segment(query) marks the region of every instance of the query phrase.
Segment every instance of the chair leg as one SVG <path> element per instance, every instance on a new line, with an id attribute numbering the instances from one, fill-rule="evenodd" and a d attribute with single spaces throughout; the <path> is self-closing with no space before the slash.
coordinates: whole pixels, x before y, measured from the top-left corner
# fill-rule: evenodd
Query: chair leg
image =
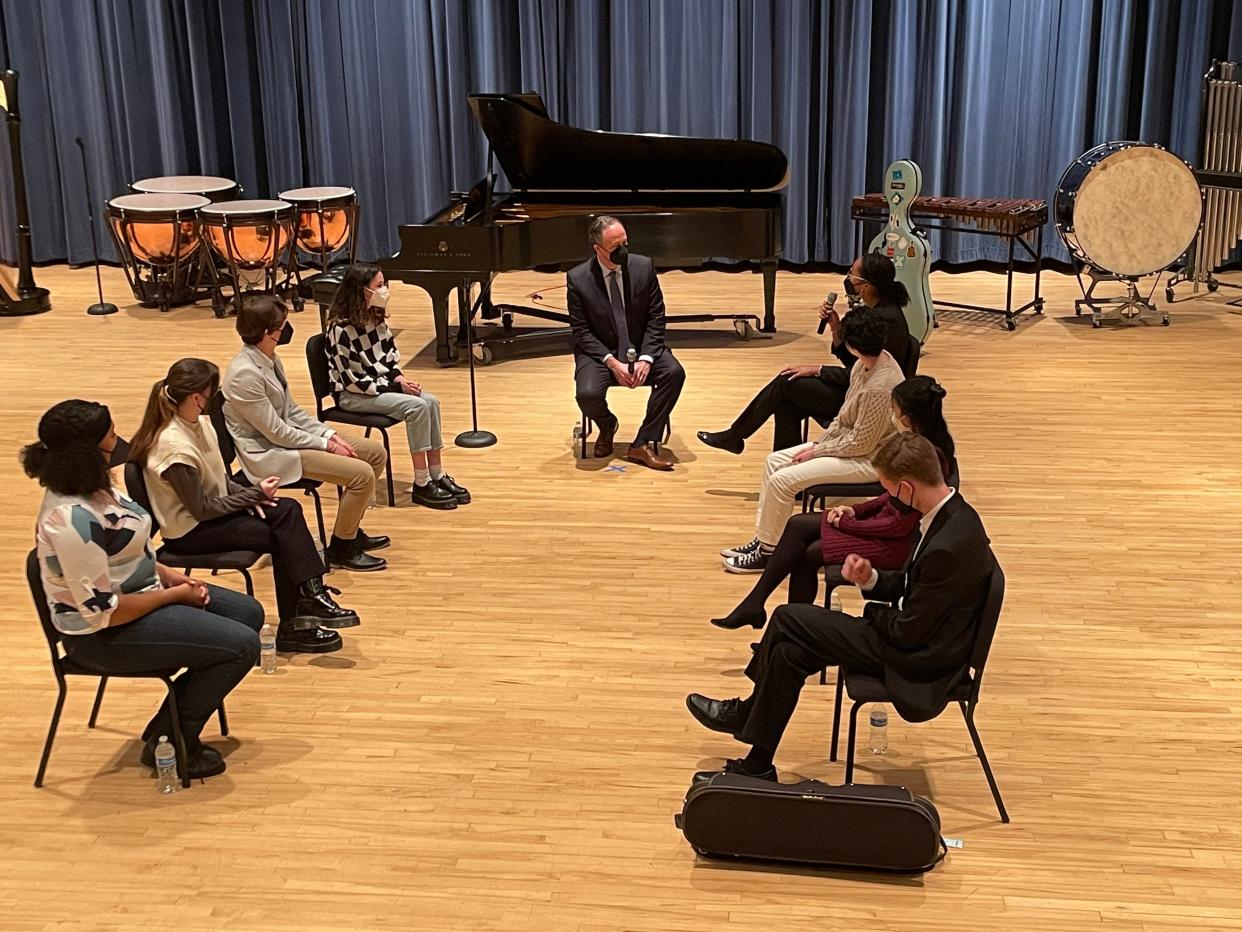
<path id="1" fill-rule="evenodd" d="M 238 570 L 244 578 L 247 595 L 253 597 L 254 593 L 253 582 L 252 577 L 248 569 L 242 568 Z"/>
<path id="2" fill-rule="evenodd" d="M 858 714 L 863 704 L 855 701 L 851 709 L 848 735 L 846 768 L 844 781 L 847 785 L 852 783 L 856 743 L 857 721 Z"/>
<path id="3" fill-rule="evenodd" d="M 179 718 L 179 714 L 173 681 L 167 677 L 161 677 L 167 689 L 172 726 L 174 745 L 176 752 L 178 773 L 181 779 L 182 789 L 190 787 L 190 780 L 188 772 L 188 757 Z"/>
<path id="4" fill-rule="evenodd" d="M 844 690 L 843 686 L 844 676 L 842 669 L 838 667 L 837 672 L 832 732 L 829 760 L 835 762 L 838 758 L 839 734 L 842 703 Z M 826 672 L 826 668 L 821 673 L 822 678 Z"/>
<path id="5" fill-rule="evenodd" d="M 321 500 L 317 489 L 311 488 L 306 490 L 306 494 L 311 495 L 314 504 L 320 541 L 322 545 L 326 548 L 328 543 L 327 539 Z"/>
<path id="6" fill-rule="evenodd" d="M 88 721 L 88 728 L 95 728 L 98 714 L 100 710 L 105 689 L 108 679 L 108 675 L 101 676 L 93 706 Z"/>
<path id="7" fill-rule="evenodd" d="M 386 455 L 386 475 L 389 507 L 395 507 L 395 494 L 393 472 L 393 467 L 389 436 L 386 429 L 380 428 L 380 430 Z"/>
<path id="8" fill-rule="evenodd" d="M 587 459 L 587 439 L 592 430 L 592 422 L 584 413 L 581 418 L 580 437 L 580 459 Z"/>
<path id="9" fill-rule="evenodd" d="M 67 693 L 66 685 L 63 679 L 58 677 L 59 693 L 51 721 L 34 783 L 34 788 L 42 788 L 43 782 L 59 721 Z"/>
<path id="10" fill-rule="evenodd" d="M 977 756 L 982 766 L 1000 816 L 1002 823 L 1009 823 L 1010 819 L 1005 808 L 997 783 L 995 779 L 973 720 L 974 706 L 960 701 L 959 705 L 969 732 Z"/>
<path id="11" fill-rule="evenodd" d="M 218 716 L 221 735 L 227 737 L 229 733 L 228 721 L 223 701 L 222 701 L 218 709 Z"/>

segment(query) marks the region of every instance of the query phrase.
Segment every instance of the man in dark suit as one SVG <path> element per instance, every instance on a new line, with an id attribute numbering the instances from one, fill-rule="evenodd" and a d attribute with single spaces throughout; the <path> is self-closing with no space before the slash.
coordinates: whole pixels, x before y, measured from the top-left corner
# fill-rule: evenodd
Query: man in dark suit
<path id="1" fill-rule="evenodd" d="M 826 667 L 839 665 L 883 679 L 898 713 L 909 722 L 925 721 L 939 714 L 967 668 L 993 563 L 988 539 L 978 514 L 955 490 L 945 485 L 935 448 L 923 436 L 897 433 L 880 448 L 873 461 L 888 494 L 912 505 L 922 514 L 918 544 L 903 571 L 875 571 L 866 559 L 850 554 L 841 571 L 875 601 L 900 602 L 900 607 L 869 603 L 862 619 L 812 605 L 785 605 L 776 610 L 745 673 L 756 685 L 747 699 L 714 700 L 695 693 L 686 698 L 690 713 L 705 727 L 730 734 L 752 747 L 746 758 L 726 761 L 724 771 L 776 780 L 772 758 L 795 708 L 806 677 Z"/>
<path id="2" fill-rule="evenodd" d="M 610 458 L 619 420 L 607 409 L 606 394 L 611 385 L 620 385 L 633 389 L 649 383 L 652 389 L 645 418 L 627 452 L 627 460 L 656 470 L 671 470 L 674 464 L 656 453 L 656 445 L 664 439 L 670 416 L 685 381 L 685 371 L 664 344 L 665 314 L 663 296 L 650 258 L 629 254 L 625 227 L 614 217 L 600 216 L 593 219 L 589 231 L 594 256 L 567 273 L 569 315 L 575 343 L 576 398 L 581 411 L 598 425 L 599 435 L 594 445 L 594 457 Z"/>
<path id="3" fill-rule="evenodd" d="M 700 431 L 696 434 L 704 444 L 736 454 L 742 453 L 746 441 L 770 419 L 774 419 L 773 451 L 787 449 L 801 444 L 803 419 L 810 417 L 825 427 L 838 415 L 849 386 L 849 374 L 856 360 L 841 338 L 841 317 L 826 301 L 820 308 L 820 317 L 831 330 L 831 351 L 842 365 L 799 364 L 787 366 L 759 391 L 728 428 L 719 432 Z M 846 293 L 861 306 L 868 307 L 885 322 L 887 329 L 885 348 L 905 371 L 906 378 L 915 374 L 913 366 L 907 366 L 909 326 L 902 308 L 910 301 L 905 287 L 895 279 L 895 269 L 891 259 L 879 253 L 869 253 L 855 260 L 844 282 Z"/>

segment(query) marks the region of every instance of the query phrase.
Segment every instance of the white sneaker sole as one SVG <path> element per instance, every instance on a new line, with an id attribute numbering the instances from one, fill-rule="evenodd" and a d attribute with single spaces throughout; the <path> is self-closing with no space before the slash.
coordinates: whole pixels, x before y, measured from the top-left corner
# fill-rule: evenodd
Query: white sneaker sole
<path id="1" fill-rule="evenodd" d="M 764 567 L 748 568 L 743 568 L 731 564 L 726 561 L 723 565 L 726 571 L 734 574 L 747 575 L 762 574 Z"/>

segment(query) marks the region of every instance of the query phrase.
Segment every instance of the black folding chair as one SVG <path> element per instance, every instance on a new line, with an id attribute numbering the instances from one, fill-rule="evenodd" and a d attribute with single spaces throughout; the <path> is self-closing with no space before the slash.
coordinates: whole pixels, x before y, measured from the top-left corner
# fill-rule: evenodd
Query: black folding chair
<path id="1" fill-rule="evenodd" d="M 336 403 L 331 387 L 324 333 L 310 336 L 306 345 L 306 354 L 315 400 L 317 418 L 324 423 L 334 422 L 364 428 L 364 437 L 369 438 L 372 430 L 378 430 L 381 434 L 386 456 L 386 474 L 389 505 L 395 507 L 395 495 L 392 459 L 388 429 L 402 423 L 398 419 L 378 414 L 353 413 L 340 408 Z M 333 404 L 325 409 L 322 402 L 325 397 L 333 398 Z"/>
<path id="2" fill-rule="evenodd" d="M 209 554 L 185 554 L 176 552 L 166 541 L 156 554 L 157 559 L 166 565 L 180 567 L 188 576 L 194 568 L 210 570 L 213 575 L 225 570 L 235 570 L 243 576 L 247 594 L 253 596 L 253 583 L 250 570 L 263 554 L 259 552 L 244 550 L 226 551 Z M 153 535 L 159 531 L 159 524 L 152 507 L 141 465 L 135 462 L 127 462 L 124 468 L 125 485 L 130 498 L 150 514 Z"/>
<path id="3" fill-rule="evenodd" d="M 236 457 L 236 446 L 223 414 L 224 394 L 218 391 L 210 401 L 207 409 L 212 425 L 215 430 L 225 467 L 235 481 L 247 485 L 251 484 L 242 470 L 233 471 L 232 465 Z M 282 486 L 283 489 L 296 490 L 311 496 L 314 504 L 319 536 L 322 546 L 326 549 L 328 544 L 319 489 L 322 482 L 304 477 L 296 481 Z"/>
<path id="4" fill-rule="evenodd" d="M 992 555 L 992 568 L 987 585 L 987 594 L 982 606 L 968 668 L 962 681 L 950 696 L 950 702 L 956 702 L 962 713 L 978 759 L 984 771 L 1002 822 L 1010 821 L 974 721 L 974 715 L 979 699 L 984 670 L 999 620 L 1004 596 L 1005 578 L 1002 570 Z M 829 759 L 836 762 L 843 694 L 852 701 L 848 733 L 845 784 L 851 783 L 853 775 L 858 713 L 864 704 L 890 702 L 891 698 L 882 679 L 839 667 L 837 674 L 833 727 Z"/>
<path id="5" fill-rule="evenodd" d="M 26 562 L 27 580 L 44 635 L 50 650 L 53 670 L 58 686 L 58 696 L 34 783 L 35 788 L 42 787 L 51 752 L 67 693 L 67 676 L 83 676 L 98 677 L 99 684 L 88 722 L 88 728 L 95 728 L 106 685 L 111 675 L 84 666 L 75 661 L 63 646 L 65 638 L 54 626 L 42 583 L 36 550 L 30 550 Z M 175 691 L 172 678 L 179 670 L 174 668 L 140 673 L 115 674 L 124 678 L 143 679 L 160 679 L 167 691 L 172 724 L 172 736 L 176 750 L 178 773 L 183 788 L 189 788 L 188 762 L 184 739 L 181 729 Z M 218 710 L 221 734 L 227 736 L 229 732 L 224 706 L 222 702 Z"/>

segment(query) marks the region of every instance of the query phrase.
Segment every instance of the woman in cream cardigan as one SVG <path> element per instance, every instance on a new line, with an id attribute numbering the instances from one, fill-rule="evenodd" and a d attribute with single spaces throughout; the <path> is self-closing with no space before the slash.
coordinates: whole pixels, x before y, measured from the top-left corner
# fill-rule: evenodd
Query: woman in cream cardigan
<path id="1" fill-rule="evenodd" d="M 192 555 L 242 549 L 271 554 L 279 616 L 277 650 L 317 653 L 340 650 L 341 637 L 334 629 L 359 625 L 358 615 L 337 605 L 322 580 L 325 569 L 297 501 L 275 496 L 281 482 L 277 476 L 264 479 L 257 487 L 240 485 L 227 475 L 214 429 L 204 413 L 219 384 L 219 369 L 207 360 L 188 358 L 177 361 L 152 388 L 141 426 L 131 443 L 131 459 L 143 466 L 147 490 L 169 554 Z"/>

